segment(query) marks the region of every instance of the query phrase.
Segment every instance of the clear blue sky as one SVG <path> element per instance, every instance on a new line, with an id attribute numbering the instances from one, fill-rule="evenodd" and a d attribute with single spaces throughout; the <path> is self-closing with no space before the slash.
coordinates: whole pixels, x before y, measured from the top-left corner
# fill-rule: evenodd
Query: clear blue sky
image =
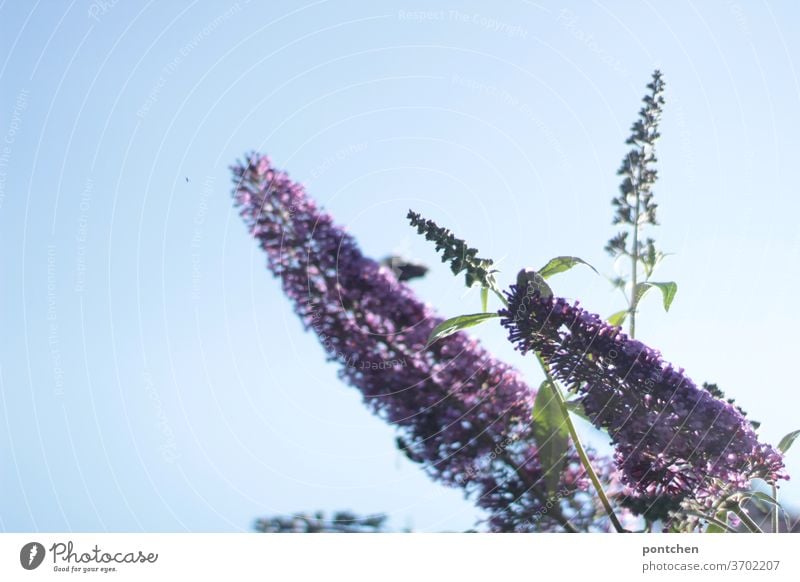
<path id="1" fill-rule="evenodd" d="M 661 67 L 668 82 L 656 193 L 662 226 L 652 232 L 663 250 L 672 252 L 657 278 L 678 281 L 680 290 L 669 315 L 652 296 L 643 308 L 639 335 L 699 381 L 715 381 L 763 424 L 762 435 L 773 442 L 798 425 L 796 364 L 800 243 L 796 175 L 800 113 L 796 2 L 436 2 L 240 2 L 0 2 L 0 328 L 0 530 L 246 531 L 257 516 L 322 508 L 389 513 L 393 526 L 433 530 L 469 528 L 479 514 L 460 494 L 434 484 L 393 449 L 393 430 L 367 412 L 356 391 L 340 383 L 313 336 L 304 333 L 231 205 L 228 165 L 251 148 L 267 152 L 358 237 L 366 253 L 379 257 L 394 250 L 434 264 L 437 258 L 404 222 L 409 206 L 438 219 L 500 262 L 506 284 L 521 265 L 537 266 L 553 255 L 578 254 L 610 273 L 614 270 L 601 248 L 612 234 L 610 199 L 618 193 L 616 170 L 651 71 Z M 476 310 L 478 299 L 440 266 L 414 287 L 446 316 Z M 577 270 L 556 281 L 556 290 L 605 315 L 622 307 L 604 279 Z M 536 367 L 513 353 L 498 325 L 477 330 L 494 352 L 518 365 L 537 384 Z M 800 478 L 800 452 L 794 451 L 789 467 Z M 794 481 L 784 495 L 798 501 L 800 488 Z"/>

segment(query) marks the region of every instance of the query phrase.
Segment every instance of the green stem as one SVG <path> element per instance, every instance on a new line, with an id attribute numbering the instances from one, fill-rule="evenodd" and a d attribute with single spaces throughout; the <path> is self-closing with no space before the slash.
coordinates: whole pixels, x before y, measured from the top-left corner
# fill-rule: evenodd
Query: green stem
<path id="1" fill-rule="evenodd" d="M 536 353 L 537 358 L 547 379 L 552 385 L 557 396 L 559 406 L 581 462 L 589 477 L 616 532 L 621 533 L 627 532 L 618 519 L 597 475 L 583 446 L 568 410 L 565 399 L 558 384 L 550 373 L 548 366 L 540 354 Z M 497 288 L 493 287 L 492 291 L 497 295 L 504 305 L 508 308 L 508 301 Z"/>
<path id="2" fill-rule="evenodd" d="M 777 504 L 778 500 L 778 487 L 774 482 L 772 485 L 772 496 L 776 503 L 773 507 L 772 520 L 772 533 L 780 533 L 780 523 L 779 516 L 780 506 Z"/>
<path id="3" fill-rule="evenodd" d="M 508 307 L 509 303 L 505 297 L 497 288 L 493 286 L 491 289 L 495 294 L 501 301 L 505 307 Z"/>
<path id="4" fill-rule="evenodd" d="M 624 533 L 626 531 L 619 521 L 596 473 L 593 468 L 586 452 L 583 446 L 568 410 L 565 399 L 558 384 L 552 376 L 546 363 L 540 354 L 537 353 L 537 358 L 548 380 L 553 387 L 564 419 L 573 442 L 581 462 L 589 477 L 613 526 L 618 533 Z"/>
<path id="5" fill-rule="evenodd" d="M 556 509 L 554 513 L 556 518 L 565 530 L 570 533 L 578 533 L 578 529 L 564 516 L 560 509 Z M 497 287 L 493 285 L 490 288 L 493 293 L 498 297 L 505 307 L 508 307 L 508 302 L 504 295 L 500 291 Z M 504 453 L 503 455 L 504 459 L 509 466 L 513 468 L 524 481 L 527 481 L 512 461 Z M 556 392 L 560 393 L 556 386 Z M 484 311 L 487 309 L 484 306 Z"/>
<path id="6" fill-rule="evenodd" d="M 634 186 L 636 193 L 636 203 L 634 221 L 633 240 L 631 257 L 632 261 L 631 284 L 632 282 L 630 308 L 630 337 L 634 339 L 636 327 L 637 295 L 638 262 L 639 258 L 639 226 L 640 204 L 640 199 L 638 187 Z"/>
<path id="7" fill-rule="evenodd" d="M 758 525 L 741 506 L 737 501 L 731 509 L 740 519 L 750 532 L 757 533 L 764 533 Z"/>

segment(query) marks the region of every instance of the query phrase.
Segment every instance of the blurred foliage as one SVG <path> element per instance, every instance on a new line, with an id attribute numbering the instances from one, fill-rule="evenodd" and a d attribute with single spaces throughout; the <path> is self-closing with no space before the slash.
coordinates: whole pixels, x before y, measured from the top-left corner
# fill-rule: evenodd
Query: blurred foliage
<path id="1" fill-rule="evenodd" d="M 255 531 L 263 533 L 386 533 L 390 531 L 386 527 L 387 515 L 381 515 L 359 516 L 350 511 L 340 511 L 333 513 L 331 517 L 327 519 L 323 511 L 318 511 L 313 514 L 301 513 L 289 516 L 275 516 L 257 519 L 254 526 Z"/>

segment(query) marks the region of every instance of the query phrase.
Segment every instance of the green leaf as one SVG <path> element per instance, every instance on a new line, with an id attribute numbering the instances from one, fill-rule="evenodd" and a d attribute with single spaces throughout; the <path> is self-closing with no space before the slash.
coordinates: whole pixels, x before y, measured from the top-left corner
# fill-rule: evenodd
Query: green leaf
<path id="1" fill-rule="evenodd" d="M 428 346 L 438 340 L 453 334 L 461 330 L 478 325 L 489 319 L 500 317 L 496 312 L 484 312 L 475 314 L 463 315 L 451 318 L 437 325 L 432 331 L 428 339 Z"/>
<path id="2" fill-rule="evenodd" d="M 712 522 L 710 522 L 706 529 L 705 533 L 726 533 L 726 530 L 719 525 Z M 727 523 L 727 511 L 720 511 L 715 516 L 716 520 L 723 523 Z"/>
<path id="3" fill-rule="evenodd" d="M 525 289 L 526 293 L 538 292 L 542 297 L 552 297 L 553 293 L 552 290 L 540 273 L 530 268 L 526 268 L 519 271 L 517 275 L 517 286 L 522 289 Z"/>
<path id="4" fill-rule="evenodd" d="M 488 305 L 489 288 L 485 286 L 481 288 L 481 297 L 482 311 L 487 313 Z"/>
<path id="5" fill-rule="evenodd" d="M 650 283 L 658 288 L 662 291 L 663 304 L 665 311 L 669 311 L 671 305 L 677 292 L 678 288 L 677 284 L 674 282 L 663 282 L 659 283 Z"/>
<path id="6" fill-rule="evenodd" d="M 592 422 L 585 411 L 581 401 L 579 400 L 570 400 L 565 403 L 569 411 L 579 417 L 587 421 Z"/>
<path id="7" fill-rule="evenodd" d="M 742 496 L 742 501 L 750 499 L 754 500 L 755 505 L 762 511 L 766 512 L 770 511 L 769 507 L 764 505 L 764 503 L 781 508 L 781 506 L 779 502 L 771 496 L 762 492 L 751 492 Z"/>
<path id="8" fill-rule="evenodd" d="M 595 273 L 599 274 L 597 270 L 589 263 L 577 257 L 567 256 L 560 256 L 552 259 L 542 268 L 537 271 L 544 279 L 546 279 L 556 274 L 569 270 L 577 264 L 582 264 L 587 266 L 592 269 Z"/>
<path id="9" fill-rule="evenodd" d="M 629 312 L 628 310 L 623 310 L 615 313 L 608 317 L 608 321 L 611 325 L 616 326 L 622 326 L 626 319 Z"/>
<path id="10" fill-rule="evenodd" d="M 800 430 L 796 430 L 789 433 L 783 437 L 780 441 L 778 445 L 778 449 L 784 454 L 788 451 L 795 441 L 800 434 Z"/>
<path id="11" fill-rule="evenodd" d="M 772 505 L 780 506 L 779 502 L 771 496 L 765 493 L 761 492 L 753 492 L 751 497 L 758 499 Z"/>
<path id="12" fill-rule="evenodd" d="M 638 304 L 652 287 L 647 281 L 642 283 L 638 283 L 636 287 L 634 297 L 635 295 L 635 302 L 638 306 Z"/>
<path id="13" fill-rule="evenodd" d="M 560 396 L 554 391 L 558 389 L 548 381 L 544 381 L 541 385 L 534 402 L 532 421 L 532 427 L 542 468 L 544 472 L 545 485 L 549 493 L 556 493 L 563 468 L 567 457 L 569 442 L 569 434 L 564 413 L 559 403 Z"/>
<path id="14" fill-rule="evenodd" d="M 673 282 L 644 282 L 636 284 L 635 301 L 637 305 L 639 302 L 651 288 L 655 287 L 661 290 L 662 295 L 664 310 L 668 311 L 673 301 L 678 289 L 677 284 Z"/>

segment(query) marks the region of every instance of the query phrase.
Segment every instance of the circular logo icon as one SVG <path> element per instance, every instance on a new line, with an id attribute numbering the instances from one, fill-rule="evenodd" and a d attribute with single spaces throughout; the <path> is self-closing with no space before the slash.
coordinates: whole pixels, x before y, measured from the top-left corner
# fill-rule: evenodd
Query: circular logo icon
<path id="1" fill-rule="evenodd" d="M 37 542 L 29 542 L 23 546 L 20 552 L 20 562 L 23 568 L 27 570 L 32 570 L 41 565 L 45 557 L 45 549 L 43 545 Z"/>

